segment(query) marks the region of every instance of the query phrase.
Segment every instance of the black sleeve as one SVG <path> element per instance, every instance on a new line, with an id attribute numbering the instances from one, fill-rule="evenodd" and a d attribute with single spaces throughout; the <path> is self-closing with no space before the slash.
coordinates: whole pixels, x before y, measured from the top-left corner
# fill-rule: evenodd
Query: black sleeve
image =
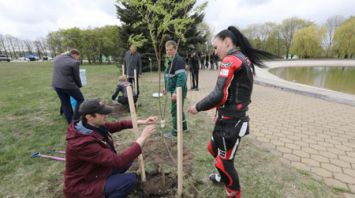
<path id="1" fill-rule="evenodd" d="M 115 91 L 112 96 L 112 100 L 115 100 L 117 97 L 120 91 L 120 90 L 119 86 L 117 86 Z"/>
<path id="2" fill-rule="evenodd" d="M 79 62 L 77 61 L 76 60 L 73 64 L 73 78 L 76 85 L 80 88 L 82 87 L 82 85 L 80 77 L 80 73 Z"/>
<path id="3" fill-rule="evenodd" d="M 221 100 L 222 100 L 224 95 L 223 90 L 223 88 L 225 84 L 227 79 L 225 78 L 218 78 L 217 83 L 213 91 L 199 102 L 196 105 L 196 109 L 199 111 L 205 111 L 213 108 L 219 104 Z"/>

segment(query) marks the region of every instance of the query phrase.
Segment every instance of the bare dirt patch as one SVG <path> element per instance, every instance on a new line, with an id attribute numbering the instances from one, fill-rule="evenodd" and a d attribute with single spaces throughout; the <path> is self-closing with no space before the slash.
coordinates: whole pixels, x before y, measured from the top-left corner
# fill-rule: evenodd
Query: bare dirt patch
<path id="1" fill-rule="evenodd" d="M 146 182 L 139 182 L 135 191 L 129 197 L 175 197 L 177 188 L 177 139 L 165 139 L 159 135 L 149 138 L 145 143 L 143 149 L 143 156 L 145 165 L 146 177 Z M 194 159 L 194 155 L 189 148 L 185 147 L 183 149 L 183 162 L 184 180 L 191 178 L 192 167 L 192 163 Z M 106 103 L 114 108 L 110 116 L 115 117 L 129 117 L 129 108 L 121 105 L 122 104 L 115 104 L 110 101 Z M 140 174 L 138 160 L 136 160 L 130 169 L 131 172 L 136 172 Z M 196 194 L 196 192 L 187 192 L 190 194 Z M 193 191 L 193 188 L 189 188 L 188 191 Z M 122 145 L 118 150 L 124 149 Z M 140 179 L 140 175 L 137 177 Z"/>
<path id="2" fill-rule="evenodd" d="M 145 144 L 143 150 L 143 154 L 146 170 L 146 182 L 140 182 L 136 190 L 132 196 L 135 197 L 173 197 L 176 195 L 177 183 L 177 146 L 176 139 L 170 141 L 163 140 L 159 137 L 153 139 L 149 139 Z M 194 157 L 192 152 L 188 148 L 184 147 L 183 156 L 183 169 L 185 178 L 191 177 L 192 168 L 192 164 Z M 138 170 L 138 162 L 135 162 L 130 170 Z"/>

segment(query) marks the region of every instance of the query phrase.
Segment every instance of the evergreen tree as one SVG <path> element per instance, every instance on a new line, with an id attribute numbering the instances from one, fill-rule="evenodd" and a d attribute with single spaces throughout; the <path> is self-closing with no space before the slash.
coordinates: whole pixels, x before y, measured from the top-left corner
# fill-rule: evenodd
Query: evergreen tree
<path id="1" fill-rule="evenodd" d="M 139 2 L 141 1 L 117 0 L 117 6 L 116 4 L 118 18 L 122 23 L 120 35 L 120 39 L 122 42 L 120 47 L 125 48 L 126 51 L 132 43 L 132 35 L 142 35 L 146 41 L 143 46 L 137 46 L 139 51 L 142 53 L 143 60 L 143 70 L 148 70 L 148 58 L 155 60 L 153 69 L 157 69 L 157 62 L 164 55 L 164 42 L 171 39 L 179 41 L 179 52 L 182 56 L 186 56 L 187 52 L 187 46 L 191 44 L 195 46 L 206 42 L 206 38 L 203 32 L 200 32 L 197 27 L 203 21 L 204 13 L 199 11 L 194 11 L 194 7 L 197 1 L 193 0 L 163 1 L 163 0 Z M 155 29 L 161 33 L 158 37 L 154 38 L 158 41 L 157 45 L 159 56 L 160 58 L 156 57 L 156 53 L 150 32 L 147 24 L 147 20 L 143 16 L 149 17 L 161 20 L 160 27 L 150 29 Z M 182 32 L 183 35 L 179 35 L 179 31 L 175 25 L 175 23 L 179 24 L 183 24 L 182 19 L 185 18 L 189 18 L 191 22 L 187 23 Z M 206 4 L 204 4 L 201 8 L 204 8 Z"/>
<path id="2" fill-rule="evenodd" d="M 118 19 L 122 22 L 118 36 L 121 42 L 119 46 L 120 55 L 119 62 L 123 62 L 124 53 L 128 50 L 131 44 L 137 44 L 135 43 L 129 43 L 130 36 L 134 35 L 138 35 L 142 33 L 148 41 L 145 45 L 141 46 L 136 46 L 139 48 L 138 51 L 141 52 L 142 57 L 144 66 L 147 65 L 147 61 L 149 57 L 154 57 L 154 49 L 148 44 L 152 42 L 147 35 L 149 34 L 146 26 L 142 25 L 136 25 L 137 22 L 142 21 L 142 17 L 137 11 L 137 10 L 128 3 L 124 2 L 120 2 L 119 6 L 116 4 L 117 15 Z"/>

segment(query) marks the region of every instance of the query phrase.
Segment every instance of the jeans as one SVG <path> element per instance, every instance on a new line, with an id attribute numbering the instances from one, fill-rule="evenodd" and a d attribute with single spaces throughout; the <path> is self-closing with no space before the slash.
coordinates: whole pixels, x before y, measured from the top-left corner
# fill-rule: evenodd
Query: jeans
<path id="1" fill-rule="evenodd" d="M 113 171 L 112 175 L 109 176 L 106 180 L 104 188 L 104 193 L 106 198 L 122 198 L 126 197 L 133 191 L 136 186 L 137 182 L 137 178 L 135 174 L 131 173 L 123 173 L 126 171 Z"/>
<path id="2" fill-rule="evenodd" d="M 123 105 L 129 105 L 129 102 L 127 97 L 122 96 L 118 96 L 117 101 Z M 134 97 L 133 95 L 134 105 L 137 101 L 138 97 L 136 94 Z"/>
<path id="3" fill-rule="evenodd" d="M 79 120 L 80 116 L 79 109 L 80 104 L 84 101 L 84 97 L 81 92 L 80 89 L 63 89 L 54 87 L 54 89 L 56 92 L 61 102 L 61 108 L 68 123 L 69 125 L 72 121 Z M 73 114 L 73 110 L 71 105 L 70 96 L 74 98 L 77 102 L 76 107 Z"/>

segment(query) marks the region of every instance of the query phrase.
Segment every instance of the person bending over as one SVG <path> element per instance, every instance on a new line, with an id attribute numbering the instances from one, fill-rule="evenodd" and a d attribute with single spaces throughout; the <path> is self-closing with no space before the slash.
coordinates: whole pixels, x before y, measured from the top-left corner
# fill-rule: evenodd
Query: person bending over
<path id="1" fill-rule="evenodd" d="M 125 197 L 132 192 L 135 187 L 137 182 L 137 178 L 135 174 L 126 172 L 132 163 L 142 152 L 142 146 L 145 141 L 155 130 L 156 117 L 150 117 L 145 120 L 136 120 L 139 125 L 147 124 L 140 135 L 130 146 L 120 153 L 116 152 L 113 139 L 110 134 L 125 129 L 132 128 L 132 124 L 131 120 L 112 122 L 107 122 L 105 117 L 112 112 L 112 108 L 104 104 L 98 100 L 86 100 L 80 105 L 79 110 L 81 114 L 81 119 L 70 124 L 67 131 L 66 138 L 67 143 L 65 153 L 64 190 L 64 196 L 67 198 L 80 198 L 89 197 L 102 198 Z"/>

